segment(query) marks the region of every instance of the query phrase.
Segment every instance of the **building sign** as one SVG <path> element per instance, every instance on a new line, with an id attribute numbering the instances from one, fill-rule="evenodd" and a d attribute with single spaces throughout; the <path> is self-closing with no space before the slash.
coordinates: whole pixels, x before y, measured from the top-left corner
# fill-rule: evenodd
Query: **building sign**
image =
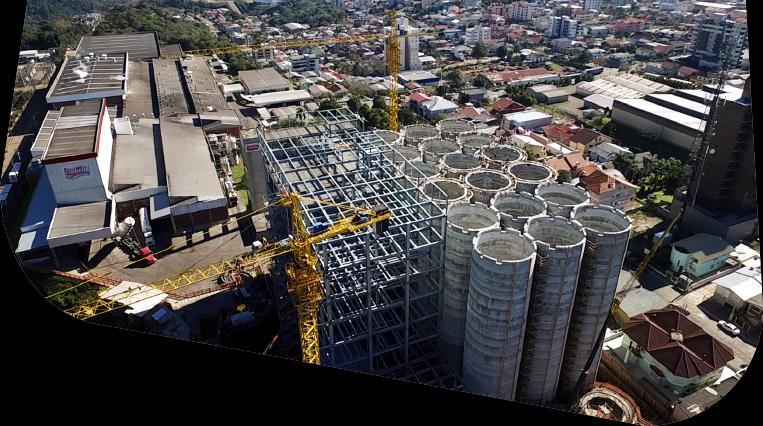
<path id="1" fill-rule="evenodd" d="M 87 165 L 80 165 L 72 167 L 63 167 L 65 178 L 71 180 L 77 179 L 84 176 L 90 176 L 90 167 Z"/>
<path id="2" fill-rule="evenodd" d="M 252 152 L 259 151 L 260 149 L 260 144 L 258 143 L 252 143 L 254 144 L 249 144 L 245 145 L 245 151 L 248 152 Z"/>

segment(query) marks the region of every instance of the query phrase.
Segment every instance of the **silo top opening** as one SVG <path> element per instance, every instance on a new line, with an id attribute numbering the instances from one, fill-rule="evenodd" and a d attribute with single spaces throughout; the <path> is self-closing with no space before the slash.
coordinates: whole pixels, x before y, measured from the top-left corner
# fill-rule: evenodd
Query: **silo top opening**
<path id="1" fill-rule="evenodd" d="M 564 206 L 575 205 L 585 202 L 589 200 L 588 194 L 586 193 L 585 189 L 571 185 L 555 183 L 537 188 L 537 195 L 543 198 L 545 201 Z"/>
<path id="2" fill-rule="evenodd" d="M 430 182 L 424 186 L 424 192 L 430 197 L 437 200 L 451 200 L 460 198 L 466 194 L 466 189 L 461 184 L 456 181 L 440 180 L 436 181 Z"/>
<path id="3" fill-rule="evenodd" d="M 509 172 L 517 178 L 530 181 L 542 181 L 551 177 L 552 173 L 549 169 L 540 164 L 528 163 L 521 163 L 510 166 Z"/>
<path id="4" fill-rule="evenodd" d="M 443 162 L 446 166 L 457 169 L 469 169 L 476 168 L 480 166 L 480 160 L 476 156 L 469 154 L 450 153 L 443 157 Z"/>
<path id="5" fill-rule="evenodd" d="M 629 231 L 631 227 L 631 220 L 622 212 L 608 206 L 587 205 L 576 208 L 573 214 L 573 218 L 585 227 L 597 232 L 606 233 L 617 233 Z"/>
<path id="6" fill-rule="evenodd" d="M 585 238 L 585 234 L 582 228 L 576 224 L 559 217 L 539 217 L 530 220 L 526 225 L 526 233 L 537 240 L 552 246 L 566 246 L 575 245 L 582 242 Z"/>
<path id="7" fill-rule="evenodd" d="M 466 203 L 456 203 L 449 206 L 448 210 L 447 219 L 450 224 L 466 231 L 475 231 L 498 224 L 498 218 L 495 212 L 489 209 L 485 204 L 479 203 L 472 204 Z"/>
<path id="8" fill-rule="evenodd" d="M 503 174 L 490 171 L 479 171 L 471 173 L 467 177 L 467 182 L 471 185 L 477 188 L 489 190 L 497 190 L 506 188 L 511 185 L 511 180 Z"/>
<path id="9" fill-rule="evenodd" d="M 508 146 L 494 146 L 492 147 L 488 147 L 483 149 L 483 155 L 490 160 L 511 162 L 519 160 L 522 158 L 521 152 L 515 148 Z"/>
<path id="10" fill-rule="evenodd" d="M 493 259 L 499 262 L 514 262 L 523 260 L 528 258 L 535 253 L 535 245 L 530 239 L 515 230 L 508 230 L 493 229 L 480 232 L 476 239 L 475 249 L 482 255 Z"/>
<path id="11" fill-rule="evenodd" d="M 500 212 L 511 215 L 515 217 L 529 217 L 547 213 L 546 212 L 545 202 L 528 194 L 518 194 L 511 192 L 509 193 L 500 193 L 495 196 L 492 206 Z"/>

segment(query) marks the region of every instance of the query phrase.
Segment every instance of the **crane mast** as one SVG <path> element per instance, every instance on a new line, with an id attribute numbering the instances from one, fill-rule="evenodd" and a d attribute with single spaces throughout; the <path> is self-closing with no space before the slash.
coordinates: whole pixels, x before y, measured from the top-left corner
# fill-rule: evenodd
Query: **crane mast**
<path id="1" fill-rule="evenodd" d="M 400 65 L 400 50 L 397 25 L 397 12 L 396 5 L 393 4 L 390 9 L 390 22 L 391 28 L 388 43 L 387 65 L 390 76 L 391 82 L 389 94 L 390 94 L 389 117 L 389 130 L 396 131 L 399 129 L 398 118 L 398 99 L 397 84 Z"/>

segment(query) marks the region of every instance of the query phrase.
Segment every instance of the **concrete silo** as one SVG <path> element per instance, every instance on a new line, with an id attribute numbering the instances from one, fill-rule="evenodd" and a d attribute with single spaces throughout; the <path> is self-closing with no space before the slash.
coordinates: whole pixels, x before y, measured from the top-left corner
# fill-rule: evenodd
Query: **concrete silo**
<path id="1" fill-rule="evenodd" d="M 524 233 L 524 226 L 530 218 L 546 215 L 547 209 L 546 202 L 527 193 L 516 193 L 512 190 L 496 193 L 491 201 L 491 208 L 499 213 L 499 217 L 502 229 L 512 228 Z"/>
<path id="2" fill-rule="evenodd" d="M 515 181 L 515 188 L 516 192 L 527 192 L 533 194 L 536 188 L 540 185 L 552 183 L 557 179 L 557 172 L 550 167 L 542 163 L 536 162 L 518 162 L 513 164 L 509 165 L 508 170 L 509 173 Z"/>
<path id="3" fill-rule="evenodd" d="M 472 255 L 473 239 L 479 231 L 499 228 L 497 214 L 486 205 L 481 203 L 471 204 L 466 202 L 450 203 L 447 211 L 446 244 L 444 254 L 444 270 L 442 284 L 442 288 L 440 328 L 440 344 L 444 354 L 453 367 L 460 371 L 462 362 L 464 343 L 464 333 L 470 277 L 470 268 Z"/>
<path id="4" fill-rule="evenodd" d="M 472 189 L 473 193 L 472 201 L 489 204 L 493 196 L 497 193 L 511 189 L 513 185 L 512 179 L 505 174 L 494 170 L 477 170 L 468 174 L 464 179 L 467 185 Z"/>
<path id="5" fill-rule="evenodd" d="M 421 157 L 424 162 L 430 162 L 437 163 L 443 155 L 454 153 L 461 153 L 461 148 L 456 142 L 437 137 L 435 138 L 431 138 L 421 141 L 419 148 L 421 153 Z"/>
<path id="6" fill-rule="evenodd" d="M 630 237 L 631 221 L 624 213 L 609 206 L 595 205 L 585 205 L 574 208 L 571 218 L 584 226 L 587 235 L 586 246 L 576 290 L 572 316 L 568 332 L 557 397 L 560 402 L 574 396 L 576 385 L 592 352 L 598 353 L 583 383 L 584 390 L 590 389 L 594 381 L 601 353 L 601 344 L 596 347 L 598 337 L 607 319 L 617 288 L 618 281 Z"/>
<path id="7" fill-rule="evenodd" d="M 425 139 L 441 136 L 439 130 L 433 126 L 424 124 L 413 124 L 404 127 L 403 132 L 405 145 L 413 146 L 417 146 Z"/>
<path id="8" fill-rule="evenodd" d="M 554 401 L 561 372 L 567 332 L 571 316 L 577 282 L 586 239 L 585 231 L 580 224 L 565 218 L 544 216 L 530 219 L 525 226 L 525 234 L 536 242 L 537 250 L 530 304 L 528 312 L 523 351 L 516 399 L 523 402 L 545 406 Z"/>
<path id="9" fill-rule="evenodd" d="M 512 146 L 494 144 L 489 146 L 483 146 L 480 150 L 480 156 L 484 158 L 487 163 L 488 169 L 505 170 L 505 167 L 516 162 L 524 161 L 526 158 L 526 153 L 520 149 Z"/>
<path id="10" fill-rule="evenodd" d="M 457 137 L 457 141 L 462 147 L 464 154 L 473 154 L 477 155 L 478 151 L 482 148 L 490 145 L 495 142 L 495 138 L 492 134 L 474 133 L 467 133 L 461 134 Z"/>
<path id="11" fill-rule="evenodd" d="M 535 191 L 535 196 L 547 202 L 548 212 L 549 216 L 561 216 L 569 218 L 571 213 L 575 207 L 590 203 L 590 197 L 587 191 L 583 188 L 567 183 L 550 183 L 550 184 L 538 186 Z"/>
<path id="12" fill-rule="evenodd" d="M 514 400 L 522 352 L 526 317 L 529 302 L 536 247 L 534 242 L 515 229 L 505 230 L 492 229 L 480 232 L 475 238 L 471 261 L 471 275 L 468 296 L 462 378 L 465 391 L 510 400 Z"/>
<path id="13" fill-rule="evenodd" d="M 440 132 L 440 136 L 444 139 L 455 141 L 459 135 L 472 132 L 475 130 L 475 125 L 471 122 L 460 119 L 445 119 L 437 122 L 437 128 Z"/>
<path id="14" fill-rule="evenodd" d="M 437 164 L 429 163 L 424 163 L 417 159 L 412 161 L 403 163 L 402 166 L 402 173 L 416 183 L 420 183 L 431 178 L 434 178 L 440 174 L 440 168 Z"/>
<path id="15" fill-rule="evenodd" d="M 456 179 L 458 179 L 473 171 L 480 169 L 482 165 L 480 158 L 471 154 L 451 153 L 443 156 L 440 160 L 441 165 L 446 177 Z"/>

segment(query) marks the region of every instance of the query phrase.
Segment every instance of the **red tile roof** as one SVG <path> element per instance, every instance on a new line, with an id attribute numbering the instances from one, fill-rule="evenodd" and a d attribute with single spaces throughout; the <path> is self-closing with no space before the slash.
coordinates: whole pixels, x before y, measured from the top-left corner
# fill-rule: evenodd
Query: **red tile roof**
<path id="1" fill-rule="evenodd" d="M 410 100 L 416 102 L 422 102 L 430 100 L 430 97 L 422 93 L 415 93 L 410 96 Z"/>
<path id="2" fill-rule="evenodd" d="M 557 171 L 561 171 L 563 170 L 570 171 L 576 167 L 584 168 L 592 164 L 591 162 L 584 159 L 581 153 L 575 152 L 567 155 L 559 156 L 545 160 L 545 163 Z"/>
<path id="3" fill-rule="evenodd" d="M 583 145 L 587 145 L 591 143 L 601 136 L 602 134 L 593 130 L 585 128 L 581 128 L 571 134 L 573 135 L 568 139 L 572 142 L 578 143 Z"/>
<path id="4" fill-rule="evenodd" d="M 690 378 L 707 374 L 721 368 L 728 362 L 734 359 L 733 350 L 711 336 L 698 325 L 689 319 L 683 310 L 669 304 L 666 308 L 654 310 L 633 317 L 623 325 L 622 330 L 626 334 L 660 363 L 674 374 L 681 377 Z"/>
<path id="5" fill-rule="evenodd" d="M 497 113 L 516 112 L 525 110 L 526 108 L 525 106 L 515 101 L 510 98 L 499 98 L 493 105 L 492 112 Z"/>

